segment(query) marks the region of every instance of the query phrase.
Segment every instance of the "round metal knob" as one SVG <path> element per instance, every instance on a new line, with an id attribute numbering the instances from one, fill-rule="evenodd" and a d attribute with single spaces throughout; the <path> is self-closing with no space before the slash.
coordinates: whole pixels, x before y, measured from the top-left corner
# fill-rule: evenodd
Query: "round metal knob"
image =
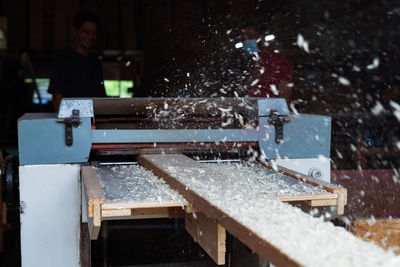
<path id="1" fill-rule="evenodd" d="M 311 168 L 308 173 L 308 175 L 314 178 L 321 179 L 323 176 L 322 170 L 321 170 L 317 168 Z"/>

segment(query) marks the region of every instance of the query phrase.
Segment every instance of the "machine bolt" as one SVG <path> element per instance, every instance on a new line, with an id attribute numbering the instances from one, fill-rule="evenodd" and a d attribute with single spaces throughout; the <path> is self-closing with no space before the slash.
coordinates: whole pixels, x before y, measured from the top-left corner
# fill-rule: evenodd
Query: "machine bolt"
<path id="1" fill-rule="evenodd" d="M 323 174 L 321 170 L 317 168 L 310 168 L 309 173 L 308 171 L 308 175 L 314 178 L 315 178 L 319 179 L 323 177 Z"/>

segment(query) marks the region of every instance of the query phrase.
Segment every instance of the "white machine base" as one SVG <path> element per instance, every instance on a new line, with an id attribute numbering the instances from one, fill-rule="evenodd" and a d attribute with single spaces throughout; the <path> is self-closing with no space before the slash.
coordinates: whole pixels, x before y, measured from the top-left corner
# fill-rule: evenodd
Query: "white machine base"
<path id="1" fill-rule="evenodd" d="M 70 165 L 57 164 L 53 165 L 31 165 L 19 167 L 20 180 L 21 226 L 21 257 L 22 267 L 35 267 L 39 266 L 44 267 L 69 267 L 80 266 L 80 165 Z"/>

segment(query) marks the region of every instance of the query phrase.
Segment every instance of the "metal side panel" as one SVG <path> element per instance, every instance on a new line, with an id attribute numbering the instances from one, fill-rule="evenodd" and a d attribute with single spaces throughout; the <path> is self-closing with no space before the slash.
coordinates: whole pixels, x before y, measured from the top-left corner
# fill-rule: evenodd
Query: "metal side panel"
<path id="1" fill-rule="evenodd" d="M 21 257 L 22 267 L 35 267 L 39 266 L 44 267 L 71 267 L 80 266 L 80 184 L 80 165 L 41 165 L 19 166 L 20 177 L 21 227 Z"/>
<path id="2" fill-rule="evenodd" d="M 290 112 L 285 99 L 283 98 L 266 98 L 264 99 L 259 99 L 258 102 L 258 116 L 261 117 L 269 116 L 270 115 L 272 110 L 276 110 L 280 115 L 288 115 L 291 113 Z"/>
<path id="3" fill-rule="evenodd" d="M 291 121 L 283 125 L 283 142 L 278 145 L 275 141 L 275 126 L 268 123 L 268 117 L 260 117 L 259 128 L 259 140 L 260 150 L 264 153 L 266 157 L 271 159 L 280 158 L 330 158 L 331 118 L 326 116 L 299 114 L 301 115 L 291 116 Z"/>
<path id="4" fill-rule="evenodd" d="M 74 163 L 87 162 L 89 156 L 91 145 L 91 118 L 81 118 L 82 122 L 80 126 L 73 129 L 73 142 L 72 146 L 67 146 L 65 142 L 65 123 L 58 123 L 55 114 L 38 114 L 27 114 L 20 118 L 18 122 L 18 137 L 20 160 L 20 165 L 47 164 Z"/>
<path id="5" fill-rule="evenodd" d="M 93 105 L 93 101 L 92 99 L 88 99 L 82 98 L 83 99 L 75 98 L 63 98 L 60 104 L 60 106 L 58 114 L 58 118 L 69 118 L 72 114 L 73 110 L 79 110 L 79 116 L 82 117 L 94 117 Z"/>
<path id="6" fill-rule="evenodd" d="M 306 159 L 276 159 L 276 164 L 278 165 L 301 173 L 324 181 L 329 183 L 331 182 L 330 175 L 331 168 L 330 163 L 330 158 L 308 158 Z"/>

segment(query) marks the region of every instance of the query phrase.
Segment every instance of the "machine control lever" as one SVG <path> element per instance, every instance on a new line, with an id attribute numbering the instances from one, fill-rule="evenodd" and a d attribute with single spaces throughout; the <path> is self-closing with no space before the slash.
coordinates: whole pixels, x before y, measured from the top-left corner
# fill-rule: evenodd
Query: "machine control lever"
<path id="1" fill-rule="evenodd" d="M 284 123 L 286 123 L 290 121 L 290 117 L 286 115 L 279 115 L 278 111 L 274 109 L 272 109 L 270 113 L 270 116 L 268 120 L 269 123 L 275 126 L 275 142 L 278 144 L 282 143 L 283 139 L 283 127 Z"/>
<path id="2" fill-rule="evenodd" d="M 81 122 L 81 120 L 79 116 L 79 110 L 74 109 L 70 118 L 66 118 L 62 120 L 56 120 L 59 122 L 64 122 L 65 124 L 65 142 L 67 146 L 72 146 L 73 142 L 73 132 L 72 127 L 76 127 L 75 128 L 79 126 Z"/>

